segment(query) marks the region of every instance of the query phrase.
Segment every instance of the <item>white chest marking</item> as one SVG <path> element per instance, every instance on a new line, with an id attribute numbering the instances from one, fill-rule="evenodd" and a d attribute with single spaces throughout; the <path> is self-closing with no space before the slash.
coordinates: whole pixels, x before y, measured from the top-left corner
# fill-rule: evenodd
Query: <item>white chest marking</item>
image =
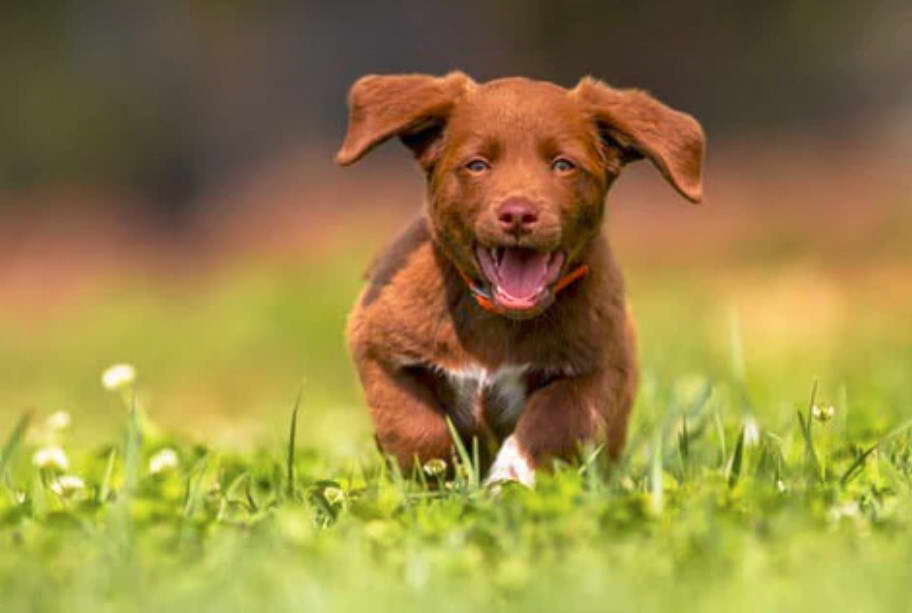
<path id="1" fill-rule="evenodd" d="M 473 364 L 462 370 L 442 370 L 453 386 L 456 397 L 456 405 L 450 409 L 460 412 L 472 412 L 485 395 L 493 401 L 485 406 L 487 416 L 500 426 L 513 426 L 524 408 L 526 397 L 526 386 L 524 377 L 530 365 L 507 365 L 492 371 Z"/>

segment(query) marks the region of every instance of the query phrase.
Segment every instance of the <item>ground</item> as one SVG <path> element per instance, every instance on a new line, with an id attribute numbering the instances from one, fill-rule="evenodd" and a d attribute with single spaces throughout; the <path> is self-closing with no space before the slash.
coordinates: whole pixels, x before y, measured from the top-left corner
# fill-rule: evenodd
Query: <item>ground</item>
<path id="1" fill-rule="evenodd" d="M 694 239 L 723 246 L 698 253 L 636 248 L 636 236 L 618 239 L 640 330 L 643 377 L 625 458 L 607 466 L 596 449 L 581 450 L 581 462 L 540 475 L 536 487 L 481 488 L 468 451 L 458 479 L 438 484 L 433 465 L 413 478 L 388 471 L 371 444 L 369 425 L 340 335 L 374 239 L 350 242 L 343 257 L 321 257 L 319 266 L 283 257 L 227 263 L 220 272 L 177 282 L 152 273 L 116 276 L 50 310 L 4 303 L 0 328 L 0 589 L 4 611 L 252 610 L 553 611 L 906 610 L 911 577 L 912 465 L 908 376 L 912 360 L 908 255 L 901 243 L 891 249 L 872 232 L 867 242 L 776 234 L 785 242 Z M 101 372 L 120 361 L 136 366 L 136 379 L 102 387 Z"/>

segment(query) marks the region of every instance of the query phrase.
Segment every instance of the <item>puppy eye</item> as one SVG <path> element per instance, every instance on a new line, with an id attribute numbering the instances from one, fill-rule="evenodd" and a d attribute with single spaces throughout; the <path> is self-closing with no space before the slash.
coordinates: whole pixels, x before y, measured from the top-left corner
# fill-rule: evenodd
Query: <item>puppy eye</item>
<path id="1" fill-rule="evenodd" d="M 465 166 L 466 169 L 475 174 L 479 174 L 485 172 L 491 168 L 490 164 L 484 160 L 479 158 L 476 158 L 469 161 Z"/>
<path id="2" fill-rule="evenodd" d="M 567 173 L 575 169 L 576 165 L 571 161 L 565 158 L 558 158 L 552 162 L 551 167 L 553 171 L 560 173 Z"/>

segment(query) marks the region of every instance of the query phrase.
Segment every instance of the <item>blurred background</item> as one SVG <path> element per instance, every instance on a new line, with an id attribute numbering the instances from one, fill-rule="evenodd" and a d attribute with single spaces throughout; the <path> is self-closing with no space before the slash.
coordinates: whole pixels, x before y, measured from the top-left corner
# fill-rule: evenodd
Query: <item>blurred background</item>
<path id="1" fill-rule="evenodd" d="M 619 86 L 638 86 L 700 119 L 709 135 L 705 205 L 687 206 L 646 163 L 630 166 L 609 197 L 609 225 L 641 324 L 647 380 L 724 373 L 735 360 L 772 416 L 793 398 L 804 398 L 814 376 L 836 383 L 852 372 L 859 386 L 877 387 L 888 410 L 901 411 L 901 399 L 889 397 L 912 363 L 909 323 L 912 281 L 912 5 L 907 1 L 646 2 L 494 0 L 486 3 L 251 1 L 5 1 L 0 9 L 0 136 L 0 424 L 24 410 L 72 412 L 75 432 L 88 441 L 106 437 L 123 422 L 121 403 L 106 396 L 97 379 L 104 366 L 125 360 L 138 366 L 143 401 L 161 424 L 199 440 L 243 446 L 278 437 L 299 387 L 303 390 L 306 439 L 343 455 L 364 446 L 369 431 L 342 337 L 345 317 L 371 253 L 419 211 L 422 180 L 406 150 L 392 142 L 349 170 L 331 163 L 344 131 L 346 88 L 364 73 L 467 71 L 478 81 L 519 74 L 572 86 L 587 73 Z"/>

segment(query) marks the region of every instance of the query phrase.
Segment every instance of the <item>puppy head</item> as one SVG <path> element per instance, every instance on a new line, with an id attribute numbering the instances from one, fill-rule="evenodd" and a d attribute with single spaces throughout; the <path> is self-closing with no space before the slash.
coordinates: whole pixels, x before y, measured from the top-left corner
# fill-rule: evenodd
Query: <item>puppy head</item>
<path id="1" fill-rule="evenodd" d="M 428 178 L 428 213 L 435 241 L 456 266 L 474 282 L 488 289 L 499 311 L 512 318 L 523 319 L 538 315 L 554 301 L 554 285 L 579 262 L 587 246 L 600 230 L 606 192 L 627 162 L 648 158 L 679 193 L 694 203 L 702 198 L 701 170 L 705 140 L 699 124 L 690 116 L 667 107 L 642 91 L 614 89 L 587 76 L 573 90 L 522 78 L 508 78 L 477 84 L 460 71 L 439 77 L 420 75 L 366 76 L 354 83 L 349 97 L 350 113 L 348 133 L 336 159 L 342 166 L 356 162 L 373 147 L 396 135 L 411 149 Z"/>

